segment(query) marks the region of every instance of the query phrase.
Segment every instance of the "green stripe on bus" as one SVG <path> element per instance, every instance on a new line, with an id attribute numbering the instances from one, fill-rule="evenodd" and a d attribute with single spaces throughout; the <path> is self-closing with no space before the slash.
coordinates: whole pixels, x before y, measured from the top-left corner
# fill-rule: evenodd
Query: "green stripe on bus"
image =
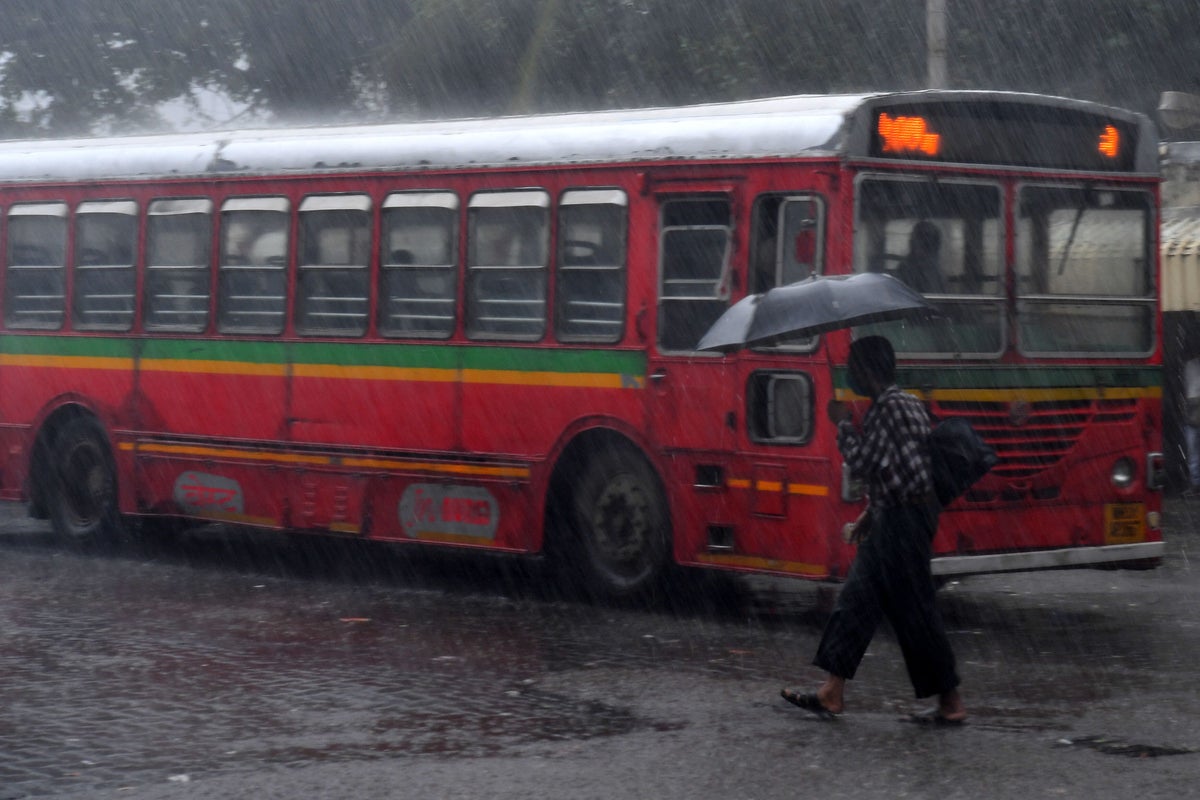
<path id="1" fill-rule="evenodd" d="M 43 336 L 11 335 L 0 336 L 0 353 L 9 355 L 111 358 L 129 358 L 133 356 L 137 342 L 133 339 L 106 337 L 98 337 L 91 335 L 56 335 Z"/>
<path id="2" fill-rule="evenodd" d="M 92 357 L 132 357 L 136 351 L 143 359 L 264 364 L 330 364 L 342 366 L 485 370 L 524 372 L 596 373 L 642 376 L 647 368 L 644 352 L 588 349 L 554 349 L 432 344 L 300 342 L 185 339 L 146 339 L 57 335 L 35 336 L 0 336 L 0 353 L 16 355 Z"/>
<path id="3" fill-rule="evenodd" d="M 140 357 L 149 359 L 241 362 L 259 364 L 282 364 L 286 362 L 286 344 L 281 342 L 228 340 L 222 341 L 158 339 L 141 340 Z"/>

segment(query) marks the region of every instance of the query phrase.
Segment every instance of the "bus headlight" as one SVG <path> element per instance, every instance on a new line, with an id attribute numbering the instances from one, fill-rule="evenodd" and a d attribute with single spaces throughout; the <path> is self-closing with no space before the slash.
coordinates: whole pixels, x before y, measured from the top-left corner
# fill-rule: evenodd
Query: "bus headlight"
<path id="1" fill-rule="evenodd" d="M 1130 487 L 1133 483 L 1135 476 L 1135 466 L 1132 460 L 1128 458 L 1120 458 L 1114 463 L 1111 474 L 1111 480 L 1114 486 L 1123 489 Z"/>

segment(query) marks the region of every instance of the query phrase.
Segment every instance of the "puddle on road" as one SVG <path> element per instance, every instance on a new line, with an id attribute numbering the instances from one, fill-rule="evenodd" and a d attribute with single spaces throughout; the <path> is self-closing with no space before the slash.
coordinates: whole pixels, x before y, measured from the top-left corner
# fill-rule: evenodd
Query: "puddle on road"
<path id="1" fill-rule="evenodd" d="M 326 745 L 277 748 L 260 754 L 263 760 L 280 763 L 310 763 L 316 761 L 352 761 L 397 756 L 486 757 L 501 755 L 515 747 L 559 741 L 577 741 L 628 734 L 641 730 L 660 732 L 680 729 L 684 724 L 640 718 L 627 709 L 595 701 L 583 701 L 560 694 L 535 691 L 507 692 L 502 699 L 495 696 L 480 696 L 476 705 L 466 701 L 463 708 L 453 711 L 405 711 L 385 716 L 373 725 L 366 740 L 357 742 L 337 741 Z"/>
<path id="2" fill-rule="evenodd" d="M 1085 747 L 1105 754 L 1141 758 L 1191 754 L 1197 752 L 1195 749 L 1139 743 L 1135 743 L 1116 737 L 1090 735 L 1057 740 L 1056 745 L 1063 747 L 1077 746 Z"/>

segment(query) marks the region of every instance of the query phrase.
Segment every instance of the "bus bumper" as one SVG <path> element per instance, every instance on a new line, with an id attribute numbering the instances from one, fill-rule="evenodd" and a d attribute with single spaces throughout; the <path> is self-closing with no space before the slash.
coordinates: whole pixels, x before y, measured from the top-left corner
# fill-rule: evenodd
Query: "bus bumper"
<path id="1" fill-rule="evenodd" d="M 947 576 L 1074 568 L 1079 567 L 1116 567 L 1125 566 L 1145 568 L 1157 565 L 1165 550 L 1165 542 L 1149 542 L 1089 547 L 1078 547 L 1050 550 L 992 554 L 936 557 L 930 561 L 933 576 Z"/>

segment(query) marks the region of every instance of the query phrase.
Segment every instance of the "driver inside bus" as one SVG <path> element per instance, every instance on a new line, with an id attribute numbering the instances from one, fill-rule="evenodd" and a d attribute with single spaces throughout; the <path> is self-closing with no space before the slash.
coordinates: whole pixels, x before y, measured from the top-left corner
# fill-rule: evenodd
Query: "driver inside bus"
<path id="1" fill-rule="evenodd" d="M 898 277 L 915 290 L 924 294 L 945 294 L 945 289 L 940 267 L 941 233 L 937 226 L 927 220 L 919 220 L 910 231 L 908 255 L 900 265 L 898 271 Z"/>

